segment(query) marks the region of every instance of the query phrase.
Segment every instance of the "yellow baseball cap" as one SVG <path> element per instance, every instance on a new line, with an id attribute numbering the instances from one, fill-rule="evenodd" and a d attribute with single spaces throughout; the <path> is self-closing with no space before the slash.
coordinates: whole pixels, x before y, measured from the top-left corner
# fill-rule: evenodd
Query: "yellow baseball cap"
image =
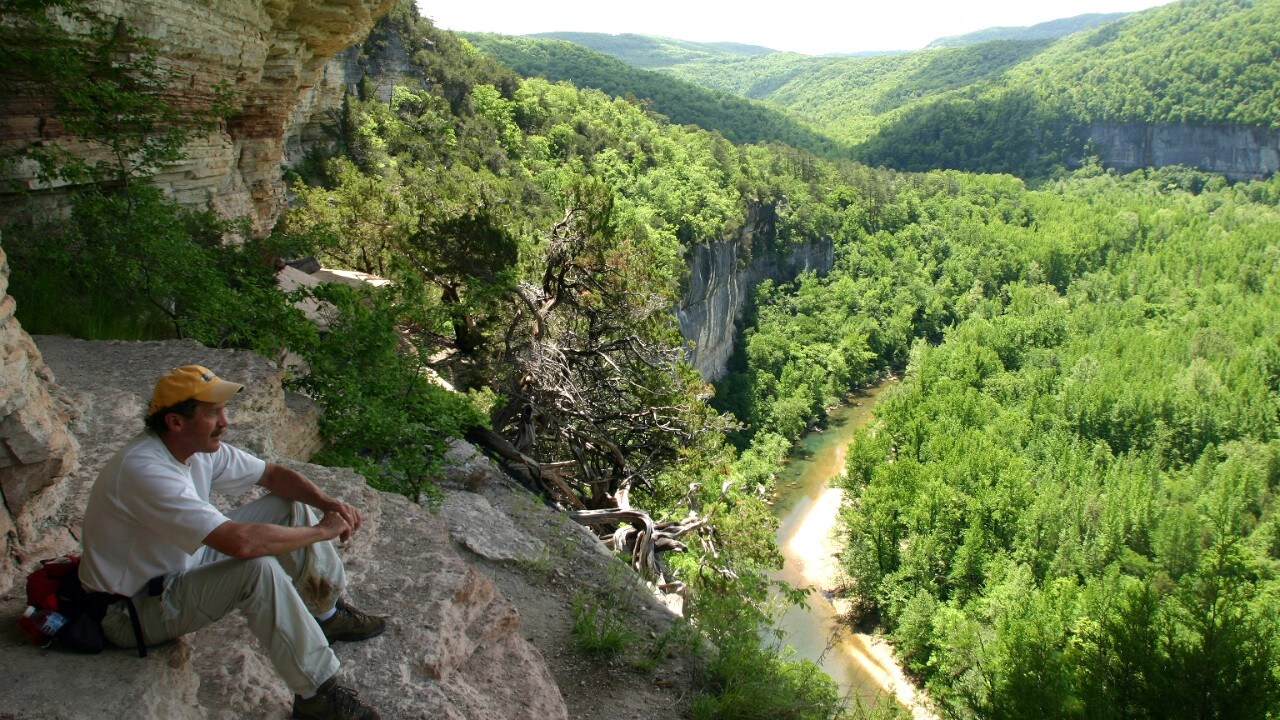
<path id="1" fill-rule="evenodd" d="M 243 389 L 243 385 L 223 380 L 207 368 L 197 365 L 187 365 L 172 369 L 160 377 L 155 386 L 148 411 L 148 415 L 190 399 L 206 402 L 224 402 Z"/>

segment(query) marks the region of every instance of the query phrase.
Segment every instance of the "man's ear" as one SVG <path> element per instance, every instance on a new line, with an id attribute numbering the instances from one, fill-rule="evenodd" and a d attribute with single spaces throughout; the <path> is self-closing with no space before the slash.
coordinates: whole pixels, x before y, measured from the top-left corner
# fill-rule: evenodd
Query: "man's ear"
<path id="1" fill-rule="evenodd" d="M 168 412 L 164 418 L 164 424 L 169 432 L 176 432 L 181 430 L 181 427 L 186 418 L 183 417 L 180 413 L 174 412 Z"/>

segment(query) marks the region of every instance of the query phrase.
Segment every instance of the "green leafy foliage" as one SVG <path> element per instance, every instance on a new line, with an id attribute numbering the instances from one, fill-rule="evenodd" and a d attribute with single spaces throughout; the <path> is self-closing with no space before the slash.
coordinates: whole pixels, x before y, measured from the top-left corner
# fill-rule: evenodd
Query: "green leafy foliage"
<path id="1" fill-rule="evenodd" d="M 635 639 L 634 634 L 629 628 L 629 623 L 621 616 L 614 614 L 614 609 L 606 602 L 601 602 L 587 593 L 581 593 L 575 596 L 571 611 L 573 618 L 572 630 L 576 646 L 582 651 L 587 654 L 609 657 L 619 654 Z"/>
<path id="2" fill-rule="evenodd" d="M 816 720 L 840 716 L 843 711 L 834 682 L 811 662 L 782 657 L 760 648 L 758 637 L 751 635 L 734 638 L 719 634 L 716 638 L 719 651 L 708 668 L 712 675 L 711 691 L 698 695 L 693 702 L 692 717 L 698 720 L 767 720 L 775 718 L 794 720 Z"/>
<path id="3" fill-rule="evenodd" d="M 270 251 L 260 243 L 223 244 L 224 234 L 243 230 L 239 223 L 222 220 L 213 213 L 184 209 L 153 188 L 136 185 L 113 192 L 91 191 L 76 197 L 69 220 L 53 225 L 35 241 L 10 240 L 6 245 L 14 270 L 10 290 L 18 303 L 17 316 L 30 333 L 68 333 L 91 339 L 143 339 L 189 337 L 211 346 L 250 348 L 270 356 L 307 335 L 311 329 L 277 289 L 274 275 L 262 259 Z"/>
<path id="4" fill-rule="evenodd" d="M 1274 546 L 1270 525 L 1278 446 L 1274 326 L 1280 319 L 1280 287 L 1264 280 L 1274 263 L 1275 207 L 1250 200 L 1271 184 L 1188 193 L 1154 175 L 1077 177 L 1044 192 L 1022 194 L 1036 224 L 1023 229 L 1009 277 L 984 301 L 967 300 L 938 343 L 914 345 L 902 385 L 881 398 L 876 426 L 860 436 L 848 456 L 845 569 L 891 630 L 905 662 L 955 715 L 986 717 L 1269 717 L 1280 694 Z M 1109 237 L 1073 262 L 1062 262 L 1072 243 Z M 834 277 L 829 298 L 849 300 Z M 1005 233 L 993 222 L 980 235 Z M 950 286 L 945 268 L 936 286 Z"/>
<path id="5" fill-rule="evenodd" d="M 1065 38 L 1034 59 L 1010 72 L 1010 82 L 1034 90 L 1042 102 L 1062 101 L 1072 115 L 1087 121 L 1095 120 L 1280 126 L 1280 109 L 1274 77 L 1280 65 L 1280 42 L 1271 30 L 1280 19 L 1280 4 L 1272 0 L 1185 0 L 1126 17 L 1115 23 Z"/>
<path id="6" fill-rule="evenodd" d="M 721 556 L 710 562 L 711 566 L 688 575 L 692 581 L 692 616 L 710 643 L 696 648 L 704 658 L 705 676 L 701 678 L 699 693 L 693 700 L 692 717 L 725 720 L 732 718 L 791 718 L 797 720 L 847 718 L 845 706 L 833 681 L 810 661 L 797 659 L 789 649 L 784 651 L 779 643 L 761 641 L 769 633 L 776 604 L 770 599 L 780 591 L 791 604 L 803 602 L 804 592 L 779 588 L 767 580 L 765 572 L 781 563 L 774 537 L 776 521 L 760 501 L 756 486 L 747 485 L 741 489 L 725 489 L 703 506 L 709 517 L 717 518 L 713 541 L 720 542 Z M 731 567 L 737 576 L 723 573 Z"/>
<path id="7" fill-rule="evenodd" d="M 1084 266 L 1098 262 L 1117 239 L 1115 229 L 1103 227 L 1079 247 L 1059 247 L 1047 243 L 1032 224 L 1038 213 L 1020 180 L 1005 176 L 976 177 L 953 173 L 905 175 L 854 168 L 825 179 L 834 186 L 826 198 L 831 215 L 823 223 L 837 243 L 836 268 L 825 277 L 804 276 L 792 287 L 778 288 L 766 283 L 756 289 L 755 316 L 744 334 L 743 352 L 735 361 L 739 371 L 719 384 L 717 403 L 747 423 L 753 432 L 773 431 L 792 441 L 824 418 L 826 409 L 839 402 L 850 389 L 906 362 L 915 338 L 940 339 L 950 323 L 979 307 L 1021 272 L 1044 274 L 1043 268 L 1051 266 L 1054 279 L 1062 275 L 1059 265 Z"/>
<path id="8" fill-rule="evenodd" d="M 626 618 L 627 609 L 623 602 L 628 580 L 621 574 L 629 572 L 621 564 L 610 566 L 609 586 L 593 591 L 580 590 L 574 595 L 571 608 L 572 625 L 571 630 L 576 648 L 585 654 L 609 658 L 623 654 L 630 646 L 638 644 L 639 637 Z"/>
<path id="9" fill-rule="evenodd" d="M 398 328 L 422 321 L 405 315 L 420 307 L 414 300 L 414 285 L 406 280 L 388 289 L 356 288 L 335 284 L 321 285 L 312 296 L 328 305 L 327 332 L 298 349 L 309 370 L 293 382 L 324 407 L 321 429 L 330 443 L 316 458 L 317 462 L 352 467 L 361 472 L 373 486 L 405 495 L 416 501 L 438 494 L 434 479 L 439 477 L 450 439 L 462 436 L 468 428 L 486 423 L 482 415 L 467 397 L 442 388 L 426 366 L 422 346 L 404 346 Z"/>

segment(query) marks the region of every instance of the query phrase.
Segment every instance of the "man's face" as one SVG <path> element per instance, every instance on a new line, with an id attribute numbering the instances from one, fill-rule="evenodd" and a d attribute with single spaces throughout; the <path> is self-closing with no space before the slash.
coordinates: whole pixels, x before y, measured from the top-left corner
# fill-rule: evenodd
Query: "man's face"
<path id="1" fill-rule="evenodd" d="M 177 429 L 177 439 L 181 444 L 182 448 L 192 454 L 199 452 L 211 453 L 217 451 L 220 445 L 220 439 L 229 424 L 226 413 L 226 402 L 214 403 L 198 402 L 192 418 L 183 418 Z"/>

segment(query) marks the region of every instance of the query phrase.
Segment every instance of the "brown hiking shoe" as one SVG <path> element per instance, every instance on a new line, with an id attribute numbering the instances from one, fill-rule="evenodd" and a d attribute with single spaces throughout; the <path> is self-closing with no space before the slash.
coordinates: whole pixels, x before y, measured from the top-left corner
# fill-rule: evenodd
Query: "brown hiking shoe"
<path id="1" fill-rule="evenodd" d="M 358 699 L 356 691 L 337 685 L 335 678 L 331 678 L 319 687 L 314 696 L 306 699 L 295 695 L 291 718 L 298 720 L 380 720 L 380 715 Z"/>
<path id="2" fill-rule="evenodd" d="M 336 607 L 337 612 L 327 620 L 320 622 L 319 626 L 330 644 L 339 641 L 361 641 L 375 637 L 383 633 L 386 627 L 386 619 L 365 613 L 349 605 L 343 600 L 338 600 Z"/>

